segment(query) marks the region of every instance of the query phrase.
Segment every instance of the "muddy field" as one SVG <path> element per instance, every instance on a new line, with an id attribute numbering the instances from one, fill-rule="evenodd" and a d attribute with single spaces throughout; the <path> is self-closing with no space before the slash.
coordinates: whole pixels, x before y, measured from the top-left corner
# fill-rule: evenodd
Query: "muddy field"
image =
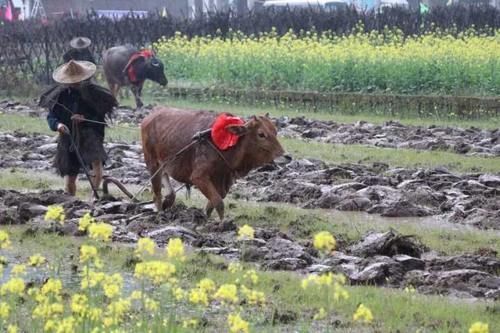
<path id="1" fill-rule="evenodd" d="M 137 204 L 119 200 L 102 200 L 93 205 L 65 195 L 60 191 L 45 191 L 41 193 L 20 193 L 15 191 L 1 190 L 0 195 L 3 205 L 0 209 L 0 224 L 28 223 L 28 233 L 53 232 L 76 236 L 83 235 L 78 229 L 78 219 L 90 210 L 97 219 L 110 223 L 114 226 L 113 241 L 134 242 L 140 237 L 150 237 L 163 247 L 171 237 L 179 237 L 198 251 L 220 255 L 232 259 L 258 263 L 261 268 L 275 270 L 290 270 L 302 272 L 319 272 L 332 271 L 345 273 L 351 284 L 367 284 L 403 288 L 410 285 L 422 293 L 494 299 L 500 299 L 500 260 L 491 253 L 480 253 L 456 256 L 441 256 L 431 251 L 412 237 L 400 235 L 393 231 L 366 234 L 357 244 L 341 243 L 339 249 L 331 255 L 321 258 L 310 242 L 300 241 L 278 230 L 256 228 L 256 238 L 250 241 L 236 241 L 236 225 L 230 219 L 223 222 L 209 221 L 201 210 L 178 204 L 169 211 L 161 214 L 155 213 L 151 204 Z M 64 226 L 54 226 L 44 222 L 43 218 L 48 205 L 61 204 L 65 209 L 67 220 Z"/>
<path id="2" fill-rule="evenodd" d="M 348 211 L 363 211 L 388 217 L 409 217 L 438 216 L 449 222 L 469 225 L 482 229 L 500 229 L 500 175 L 476 173 L 462 174 L 454 173 L 444 168 L 427 169 L 423 168 L 394 168 L 382 163 L 368 164 L 348 164 L 334 165 L 311 159 L 295 159 L 290 155 L 280 164 L 261 168 L 238 182 L 229 194 L 235 198 L 256 201 L 291 203 L 304 208 L 321 208 Z M 404 126 L 393 121 L 381 126 L 361 122 L 347 125 L 298 118 L 288 119 L 276 119 L 280 129 L 280 135 L 308 139 L 312 138 L 335 143 L 361 143 L 369 145 L 384 146 L 380 140 L 393 143 L 392 147 L 409 147 L 419 149 L 439 149 L 456 150 L 459 144 L 468 145 L 469 149 L 461 149 L 459 153 L 495 155 L 500 152 L 500 130 L 491 130 Z M 19 133 L 0 133 L 0 168 L 19 168 L 41 170 L 50 170 L 52 157 L 56 148 L 56 136 Z M 106 146 L 109 158 L 106 168 L 107 173 L 127 184 L 144 184 L 149 176 L 145 169 L 140 143 L 108 142 Z M 115 113 L 115 124 L 129 124 L 132 129 L 150 110 L 136 112 L 123 108 Z M 14 103 L 3 103 L 3 112 L 24 114 L 34 117 L 44 117 L 43 110 Z M 443 143 L 433 147 L 434 141 Z M 312 132 L 325 134 L 314 136 Z M 428 144 L 415 144 L 424 141 Z"/>
<path id="3" fill-rule="evenodd" d="M 56 191 L 47 191 L 40 194 L 0 190 L 0 224 L 29 224 L 32 232 L 54 232 L 41 220 L 49 204 L 63 204 L 69 222 L 55 231 L 70 235 L 79 235 L 75 221 L 90 209 L 98 219 L 114 225 L 114 241 L 135 242 L 139 237 L 150 236 L 160 245 L 173 236 L 180 237 L 197 250 L 257 263 L 265 269 L 288 270 L 303 272 L 336 271 L 345 273 L 352 284 L 371 284 L 402 288 L 412 284 L 420 293 L 500 299 L 500 261 L 492 251 L 456 256 L 441 256 L 412 238 L 392 232 L 367 234 L 357 243 L 340 242 L 340 248 L 331 256 L 322 259 L 309 243 L 272 229 L 256 229 L 256 239 L 247 242 L 235 241 L 236 225 L 230 219 L 223 222 L 209 221 L 201 210 L 177 204 L 171 211 L 160 214 L 154 212 L 151 204 L 138 204 L 114 198 L 98 201 L 94 207 Z M 347 164 L 335 165 L 312 159 L 298 159 L 288 156 L 279 163 L 260 168 L 237 182 L 230 192 L 232 198 L 239 200 L 288 203 L 304 208 L 335 209 L 345 211 L 362 211 L 387 217 L 411 217 L 434 216 L 449 222 L 468 225 L 473 228 L 500 230 L 500 174 L 457 174 L 443 168 L 395 168 L 385 164 Z M 298 118 L 276 118 L 282 136 L 329 143 L 358 144 L 395 148 L 410 148 L 428 150 L 449 150 L 461 154 L 488 156 L 500 156 L 500 132 L 477 129 L 405 126 L 394 122 L 378 125 L 361 122 L 354 124 L 342 124 Z M 49 172 L 56 147 L 56 135 L 17 133 L 0 133 L 0 169 L 14 168 Z M 149 176 L 145 170 L 140 144 L 121 142 L 107 142 L 106 147 L 109 157 L 105 172 L 127 184 L 144 185 Z M 43 110 L 5 101 L 0 105 L 3 112 L 43 118 Z M 119 109 L 114 123 L 136 125 L 148 111 L 134 113 L 128 109 Z"/>
<path id="4" fill-rule="evenodd" d="M 494 156 L 500 156 L 500 129 L 487 130 L 473 127 L 464 129 L 455 127 L 431 126 L 426 127 L 420 126 L 407 126 L 395 121 L 389 121 L 380 126 L 362 121 L 352 124 L 344 124 L 331 121 L 323 121 L 298 117 L 294 118 L 282 117 L 275 119 L 281 137 L 286 137 L 313 140 L 320 142 L 336 144 L 358 144 L 389 148 L 408 148 L 420 150 L 440 150 L 475 156 L 489 157 Z M 16 102 L 2 101 L 0 105 L 0 112 L 14 114 L 21 114 L 36 117 L 43 117 L 44 111 L 38 107 L 22 105 Z M 150 112 L 150 108 L 134 111 L 129 108 L 120 108 L 115 113 L 114 118 L 116 123 L 123 123 L 138 124 Z"/>

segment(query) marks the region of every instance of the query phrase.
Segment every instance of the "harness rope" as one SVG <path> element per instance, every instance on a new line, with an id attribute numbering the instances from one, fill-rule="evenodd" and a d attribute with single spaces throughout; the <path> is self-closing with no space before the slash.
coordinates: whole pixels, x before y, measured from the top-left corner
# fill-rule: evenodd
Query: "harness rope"
<path id="1" fill-rule="evenodd" d="M 138 196 L 149 186 L 148 183 L 169 163 L 175 162 L 179 156 L 190 148 L 195 144 L 204 141 L 208 142 L 209 146 L 216 152 L 230 170 L 233 176 L 237 176 L 237 172 L 232 168 L 227 160 L 222 153 L 210 140 L 206 140 L 206 136 L 204 136 L 210 132 L 210 128 L 196 133 L 193 137 L 191 142 L 176 153 L 173 158 L 163 161 L 159 168 L 154 173 L 146 182 L 131 198 L 132 201 L 136 201 Z M 98 198 L 97 190 L 91 180 L 87 169 L 73 138 L 70 133 L 72 143 L 78 158 L 90 183 L 95 196 Z M 85 118 L 79 121 L 100 124 L 110 127 L 125 128 L 129 130 L 137 130 L 129 127 L 119 126 L 111 126 L 107 123 Z M 56 102 L 55 104 L 59 105 L 66 111 L 74 115 L 74 113 L 63 104 Z M 184 184 L 174 192 L 178 192 L 183 187 L 188 186 L 188 184 Z M 77 123 L 79 122 L 73 121 L 73 128 L 78 128 Z"/>

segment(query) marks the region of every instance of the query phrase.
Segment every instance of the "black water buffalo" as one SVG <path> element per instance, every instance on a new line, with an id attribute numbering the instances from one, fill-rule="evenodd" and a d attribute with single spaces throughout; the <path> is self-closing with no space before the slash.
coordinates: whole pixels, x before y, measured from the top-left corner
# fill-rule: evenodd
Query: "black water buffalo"
<path id="1" fill-rule="evenodd" d="M 163 86 L 166 86 L 168 82 L 164 72 L 164 68 L 163 64 L 154 54 L 151 50 L 139 50 L 130 45 L 111 47 L 103 52 L 103 65 L 104 73 L 110 89 L 114 97 L 118 95 L 119 89 L 123 86 L 130 85 L 135 98 L 137 109 L 143 106 L 141 97 L 144 81 L 148 79 L 158 83 Z"/>

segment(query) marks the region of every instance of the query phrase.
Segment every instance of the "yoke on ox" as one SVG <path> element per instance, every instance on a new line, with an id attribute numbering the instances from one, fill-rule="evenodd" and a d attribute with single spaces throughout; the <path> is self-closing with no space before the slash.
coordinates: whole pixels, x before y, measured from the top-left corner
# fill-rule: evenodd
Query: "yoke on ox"
<path id="1" fill-rule="evenodd" d="M 158 210 L 168 209 L 175 202 L 175 192 L 170 181 L 170 177 L 181 183 L 196 186 L 209 201 L 206 207 L 207 216 L 211 216 L 214 207 L 222 221 L 224 215 L 224 206 L 223 201 L 235 180 L 246 175 L 253 169 L 271 162 L 276 158 L 283 155 L 284 151 L 277 139 L 277 128 L 267 116 L 255 116 L 245 123 L 239 118 L 226 114 L 219 114 L 207 111 L 184 110 L 162 107 L 157 107 L 143 121 L 141 125 L 142 144 L 146 164 L 152 176 L 152 186 L 155 204 Z M 180 154 L 176 154 L 191 144 L 194 137 L 201 133 L 208 136 Z M 166 199 L 162 201 L 162 183 L 166 190 Z"/>
<path id="2" fill-rule="evenodd" d="M 164 72 L 164 68 L 163 64 L 154 54 L 152 50 L 138 50 L 129 44 L 124 46 L 118 46 L 110 48 L 104 51 L 103 56 L 103 68 L 106 79 L 113 96 L 116 98 L 121 87 L 130 85 L 132 91 L 134 96 L 137 108 L 141 108 L 143 105 L 141 98 L 143 86 L 146 79 L 156 82 L 165 87 L 168 82 Z"/>

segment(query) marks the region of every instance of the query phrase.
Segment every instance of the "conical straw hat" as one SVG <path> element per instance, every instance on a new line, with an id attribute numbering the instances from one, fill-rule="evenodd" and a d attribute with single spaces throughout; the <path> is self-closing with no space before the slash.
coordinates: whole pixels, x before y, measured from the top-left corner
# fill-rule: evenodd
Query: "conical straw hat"
<path id="1" fill-rule="evenodd" d="M 83 37 L 76 37 L 70 41 L 70 46 L 73 48 L 77 49 L 81 49 L 89 47 L 91 45 L 91 41 L 89 38 Z"/>
<path id="2" fill-rule="evenodd" d="M 69 62 L 62 65 L 55 69 L 52 76 L 54 80 L 59 83 L 66 84 L 71 84 L 80 82 L 88 79 L 94 75 L 96 71 L 96 65 L 90 62 L 86 61 L 80 61 L 70 60 Z"/>

